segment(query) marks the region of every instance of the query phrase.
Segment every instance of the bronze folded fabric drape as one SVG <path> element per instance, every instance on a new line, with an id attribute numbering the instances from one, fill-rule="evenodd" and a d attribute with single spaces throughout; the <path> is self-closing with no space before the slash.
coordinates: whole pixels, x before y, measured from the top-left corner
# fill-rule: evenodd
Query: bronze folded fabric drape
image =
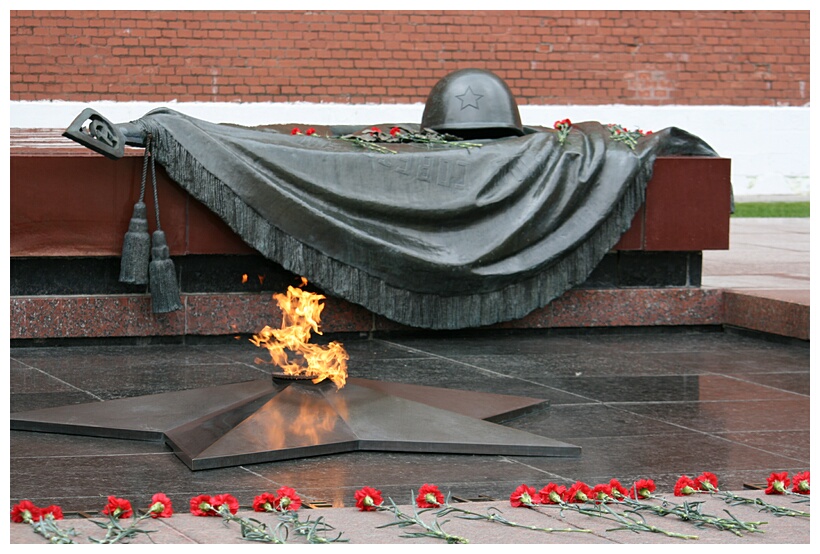
<path id="1" fill-rule="evenodd" d="M 563 146 L 554 130 L 529 127 L 526 136 L 479 141 L 482 147 L 462 148 L 423 144 L 388 144 L 395 154 L 374 152 L 330 136 L 290 135 L 287 126 L 247 127 L 207 122 L 161 108 L 134 122 L 153 136 L 156 158 L 173 180 L 224 220 L 251 247 L 329 293 L 361 305 L 392 320 L 414 327 L 452 329 L 482 326 L 521 317 L 583 282 L 625 231 L 643 201 L 655 158 L 664 155 L 717 156 L 701 139 L 674 127 L 640 138 L 634 150 L 610 138 L 609 128 L 596 122 L 575 123 Z"/>

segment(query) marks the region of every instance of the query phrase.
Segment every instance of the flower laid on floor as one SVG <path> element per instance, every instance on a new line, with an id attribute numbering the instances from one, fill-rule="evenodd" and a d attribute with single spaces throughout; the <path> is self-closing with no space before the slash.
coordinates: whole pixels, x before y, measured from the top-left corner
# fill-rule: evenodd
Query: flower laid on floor
<path id="1" fill-rule="evenodd" d="M 792 479 L 793 486 L 792 491 L 794 493 L 808 495 L 810 494 L 810 474 L 809 470 L 804 472 L 800 472 L 794 475 Z"/>
<path id="2" fill-rule="evenodd" d="M 732 505 L 749 504 L 760 506 L 762 511 L 778 516 L 803 517 L 810 517 L 810 513 L 785 507 L 773 505 L 758 498 L 746 498 L 733 493 L 719 490 L 717 476 L 709 472 L 705 472 L 693 480 L 694 493 L 708 493 L 720 497 L 727 503 Z M 794 479 L 800 479 L 796 488 L 805 488 L 805 493 L 788 490 L 789 484 L 788 472 L 773 472 L 767 479 L 767 487 L 764 492 L 768 495 L 794 495 L 798 502 L 808 502 L 808 497 L 803 495 L 809 495 L 809 471 L 795 474 Z"/>
<path id="3" fill-rule="evenodd" d="M 303 521 L 297 513 L 302 504 L 301 498 L 292 487 L 283 486 L 279 488 L 275 494 L 266 492 L 255 497 L 253 504 L 254 512 L 279 513 L 280 523 L 289 525 L 295 534 L 305 536 L 308 543 L 314 544 L 336 542 L 347 542 L 347 538 L 342 540 L 340 532 L 335 538 L 328 538 L 320 534 L 335 529 L 325 522 L 323 516 L 313 520 L 309 517 Z"/>
<path id="4" fill-rule="evenodd" d="M 568 487 L 551 482 L 538 493 L 541 506 L 557 507 L 564 511 L 572 511 L 585 515 L 615 521 L 619 526 L 611 530 L 647 531 L 685 539 L 697 538 L 697 536 L 669 532 L 647 523 L 639 513 L 649 512 L 662 517 L 675 516 L 684 521 L 688 521 L 700 527 L 708 525 L 720 530 L 727 530 L 741 536 L 742 532 L 760 532 L 758 527 L 765 522 L 744 522 L 734 518 L 722 518 L 702 513 L 702 502 L 687 502 L 683 504 L 674 504 L 662 499 L 662 505 L 652 504 L 639 501 L 646 499 L 656 498 L 653 493 L 655 486 L 654 481 L 647 479 L 638 480 L 628 491 L 617 479 L 612 479 L 607 483 L 596 484 L 592 487 L 580 481 Z M 694 494 L 697 481 L 684 476 L 677 482 L 676 491 L 683 491 L 683 495 Z M 697 479 L 709 481 L 711 474 L 705 474 Z M 612 505 L 622 505 L 622 510 L 615 510 Z"/>
<path id="5" fill-rule="evenodd" d="M 190 499 L 190 510 L 192 515 L 200 517 L 220 516 L 226 523 L 232 521 L 239 524 L 241 537 L 246 540 L 279 544 L 284 544 L 286 537 L 281 525 L 277 526 L 274 530 L 270 530 L 266 524 L 253 519 L 236 516 L 239 506 L 237 499 L 229 494 L 212 495 L 202 494 Z"/>
<path id="6" fill-rule="evenodd" d="M 767 479 L 767 487 L 764 492 L 769 495 L 774 494 L 786 494 L 790 483 L 789 477 L 787 472 L 776 473 L 773 471 Z"/>
<path id="7" fill-rule="evenodd" d="M 154 530 L 142 530 L 137 527 L 143 520 L 151 518 L 167 518 L 172 516 L 173 510 L 171 500 L 163 493 L 155 493 L 151 499 L 151 503 L 145 513 L 138 517 L 134 514 L 130 501 L 112 496 L 108 496 L 108 503 L 101 512 L 108 516 L 108 522 L 103 522 L 92 520 L 96 525 L 106 530 L 106 535 L 101 540 L 89 536 L 90 541 L 100 544 L 106 544 L 125 543 L 140 534 L 145 534 L 155 532 Z M 120 519 L 125 519 L 133 515 L 133 520 L 129 526 L 125 527 L 120 523 Z"/>
<path id="8" fill-rule="evenodd" d="M 236 498 L 228 493 L 212 496 L 205 494 L 190 498 L 190 508 L 193 515 L 202 517 L 221 516 L 226 523 L 235 521 L 240 527 L 240 534 L 244 540 L 277 544 L 285 544 L 291 532 L 306 537 L 307 543 L 316 544 L 348 541 L 341 538 L 341 532 L 335 537 L 328 538 L 323 534 L 335 529 L 325 522 L 323 516 L 313 520 L 309 517 L 303 521 L 297 513 L 303 501 L 294 489 L 286 486 L 277 490 L 276 494 L 265 492 L 255 497 L 253 503 L 254 512 L 273 513 L 278 514 L 278 521 L 272 528 L 267 524 L 256 519 L 238 516 L 239 504 Z"/>
<path id="9" fill-rule="evenodd" d="M 616 526 L 606 531 L 624 530 L 658 533 L 677 538 L 694 539 L 698 536 L 666 531 L 650 524 L 643 514 L 647 513 L 662 517 L 672 516 L 699 527 L 709 527 L 741 536 L 745 533 L 762 532 L 759 527 L 767 522 L 743 522 L 727 511 L 728 519 L 703 513 L 703 502 L 689 500 L 677 504 L 655 494 L 656 486 L 652 479 L 637 479 L 629 489 L 614 478 L 608 482 L 590 485 L 578 480 L 569 487 L 550 482 L 539 491 L 524 483 L 510 494 L 510 505 L 537 511 L 550 508 L 573 512 L 614 522 Z M 336 531 L 322 517 L 302 519 L 299 513 L 303 501 L 293 488 L 283 486 L 274 493 L 264 492 L 253 499 L 253 511 L 276 514 L 278 521 L 273 527 L 256 519 L 237 516 L 240 504 L 232 494 L 198 495 L 189 500 L 190 514 L 200 517 L 219 516 L 225 521 L 239 524 L 242 538 L 251 541 L 284 544 L 291 533 L 303 537 L 311 544 L 347 542 L 339 532 L 334 538 L 326 536 L 327 531 Z M 449 493 L 445 496 L 436 485 L 425 483 L 411 499 L 414 504 L 412 514 L 405 513 L 390 498 L 386 506 L 380 490 L 367 486 L 354 492 L 356 506 L 361 511 L 387 511 L 394 515 L 395 521 L 378 527 L 419 527 L 420 531 L 410 531 L 400 536 L 408 538 L 434 538 L 450 543 L 469 543 L 466 538 L 443 531 L 441 518 L 452 515 L 461 519 L 478 520 L 543 532 L 593 532 L 588 529 L 577 528 L 557 529 L 520 524 L 509 520 L 494 505 L 482 514 L 451 503 Z M 103 539 L 88 538 L 92 542 L 103 544 L 125 543 L 139 534 L 156 532 L 137 528 L 147 518 L 165 518 L 173 516 L 172 502 L 164 493 L 156 493 L 142 515 L 135 514 L 130 501 L 111 495 L 101 513 L 109 517 L 107 522 L 91 521 L 107 531 Z M 694 497 L 698 494 L 711 494 L 733 505 L 745 504 L 759 506 L 761 511 L 780 516 L 810 517 L 809 513 L 772 505 L 757 498 L 747 498 L 720 490 L 717 476 L 709 471 L 694 478 L 683 475 L 675 483 L 674 496 Z M 75 529 L 63 530 L 55 522 L 64 518 L 60 506 L 39 507 L 25 499 L 12 507 L 11 522 L 30 524 L 33 531 L 52 543 L 74 544 Z M 792 495 L 796 502 L 808 502 L 810 493 L 810 471 L 804 471 L 789 477 L 788 472 L 773 472 L 767 480 L 766 495 Z M 120 523 L 130 516 L 133 522 L 127 527 Z M 432 514 L 432 521 L 425 521 L 422 515 Z"/>
<path id="10" fill-rule="evenodd" d="M 416 496 L 413 515 L 406 514 L 399 509 L 392 499 L 388 499 L 390 504 L 385 506 L 380 491 L 371 487 L 364 487 L 354 493 L 357 507 L 362 511 L 387 511 L 392 513 L 397 520 L 376 528 L 384 528 L 394 526 L 402 528 L 412 526 L 420 527 L 423 531 L 412 531 L 400 536 L 404 538 L 419 538 L 426 537 L 442 540 L 449 544 L 469 544 L 468 540 L 463 537 L 449 534 L 442 529 L 437 517 L 430 524 L 421 519 L 421 514 L 430 510 L 430 508 L 420 511 L 415 507 L 421 504 L 428 504 L 428 493 L 430 500 L 436 501 L 440 492 L 435 485 L 426 485 L 425 493 Z"/>
<path id="11" fill-rule="evenodd" d="M 11 508 L 11 522 L 30 524 L 34 533 L 41 535 L 49 542 L 53 544 L 75 544 L 72 538 L 77 535 L 73 528 L 65 530 L 57 525 L 56 520 L 62 520 L 64 516 L 61 508 L 56 505 L 52 505 L 40 508 L 28 500 L 23 500 Z"/>
<path id="12" fill-rule="evenodd" d="M 630 496 L 630 492 L 616 479 L 612 478 L 609 483 L 611 494 L 612 497 L 618 500 L 623 500 Z M 654 483 L 651 484 L 654 490 Z"/>
<path id="13" fill-rule="evenodd" d="M 152 498 L 148 513 L 153 518 L 168 518 L 172 516 L 173 510 L 171 500 L 163 493 L 156 493 Z"/>
<path id="14" fill-rule="evenodd" d="M 649 479 L 638 479 L 629 490 L 628 497 L 634 499 L 646 499 L 651 497 L 656 489 L 656 486 L 653 480 Z"/>
<path id="15" fill-rule="evenodd" d="M 424 484 L 416 498 L 416 506 L 420 508 L 440 508 L 435 513 L 436 518 L 442 517 L 453 514 L 462 519 L 473 520 L 482 520 L 494 523 L 498 523 L 509 526 L 544 532 L 577 532 L 588 533 L 592 530 L 576 528 L 556 529 L 520 524 L 510 521 L 503 516 L 500 510 L 493 508 L 488 509 L 487 513 L 481 514 L 450 504 L 450 496 L 449 492 L 445 501 L 444 496 L 436 485 Z M 530 494 L 528 485 L 521 485 L 523 494 Z"/>
<path id="16" fill-rule="evenodd" d="M 530 507 L 540 502 L 540 497 L 533 487 L 531 487 L 525 484 L 522 484 L 513 491 L 510 496 L 510 503 L 512 507 Z"/>
<path id="17" fill-rule="evenodd" d="M 287 487 L 282 487 L 277 490 L 276 496 L 274 502 L 274 506 L 277 511 L 287 511 L 285 510 L 296 511 L 301 507 L 302 501 L 293 488 Z"/>
<path id="18" fill-rule="evenodd" d="M 539 498 L 541 504 L 561 504 L 567 491 L 566 487 L 562 485 L 558 485 L 554 483 L 550 483 L 541 489 L 538 494 Z"/>
<path id="19" fill-rule="evenodd" d="M 568 488 L 564 497 L 564 501 L 570 503 L 583 503 L 589 501 L 592 490 L 587 484 L 580 481 L 578 481 Z"/>
<path id="20" fill-rule="evenodd" d="M 107 504 L 102 511 L 103 514 L 108 515 L 114 518 L 126 518 L 131 516 L 133 512 L 130 502 L 131 501 L 113 496 L 109 496 Z"/>
<path id="21" fill-rule="evenodd" d="M 276 495 L 268 492 L 264 492 L 254 498 L 252 507 L 255 512 L 272 512 L 276 511 Z"/>
<path id="22" fill-rule="evenodd" d="M 366 486 L 354 492 L 354 497 L 357 509 L 358 507 L 360 511 L 376 511 L 383 503 L 381 491 L 375 489 L 371 487 Z"/>
<path id="23" fill-rule="evenodd" d="M 687 476 L 684 475 L 679 478 L 674 487 L 674 496 L 686 496 L 694 494 L 698 490 L 697 486 L 693 480 Z"/>
<path id="24" fill-rule="evenodd" d="M 438 488 L 436 485 L 424 484 L 419 490 L 416 500 L 416 505 L 420 508 L 433 508 L 441 506 L 444 501 L 444 495 Z"/>

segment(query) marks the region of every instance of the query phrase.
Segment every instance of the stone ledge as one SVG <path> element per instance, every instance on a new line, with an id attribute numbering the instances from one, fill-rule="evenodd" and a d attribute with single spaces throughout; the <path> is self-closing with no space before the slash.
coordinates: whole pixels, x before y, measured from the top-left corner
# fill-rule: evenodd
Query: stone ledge
<path id="1" fill-rule="evenodd" d="M 149 295 L 15 296 L 10 297 L 10 339 L 28 339 L 130 337 L 255 334 L 266 325 L 278 326 L 282 314 L 268 293 L 225 293 L 220 294 L 182 294 L 183 309 L 169 314 L 152 314 Z M 520 329 L 590 327 L 716 325 L 722 324 L 722 291 L 693 288 L 636 288 L 632 289 L 578 289 L 569 291 L 560 298 L 518 320 L 497 324 L 491 328 Z M 322 329 L 325 333 L 405 330 L 409 328 L 375 315 L 359 306 L 332 297 L 327 299 L 322 317 Z"/>
<path id="2" fill-rule="evenodd" d="M 810 340 L 810 316 L 809 291 L 779 290 L 749 290 L 739 291 L 727 290 L 723 292 L 724 314 L 724 324 L 771 334 L 806 340 Z"/>
<path id="3" fill-rule="evenodd" d="M 549 304 L 520 319 L 490 326 L 496 329 L 524 329 L 725 325 L 808 341 L 810 337 L 810 310 L 807 291 L 739 291 L 682 287 L 668 288 L 574 289 Z M 108 338 L 113 337 L 161 337 L 190 335 L 213 336 L 256 333 L 267 324 L 275 328 L 281 320 L 281 313 L 269 293 L 182 294 L 183 310 L 166 314 L 151 314 L 150 295 L 14 296 L 10 298 L 10 339 Z M 327 333 L 396 331 L 413 329 L 374 314 L 359 306 L 329 296 L 323 313 L 322 330 Z"/>

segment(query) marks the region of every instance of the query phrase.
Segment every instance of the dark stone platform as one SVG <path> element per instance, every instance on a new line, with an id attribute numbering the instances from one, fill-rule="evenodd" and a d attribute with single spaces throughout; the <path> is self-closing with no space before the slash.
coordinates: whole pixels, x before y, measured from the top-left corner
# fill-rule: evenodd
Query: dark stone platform
<path id="1" fill-rule="evenodd" d="M 105 495 L 114 494 L 141 504 L 161 489 L 180 507 L 196 494 L 231 492 L 246 506 L 261 492 L 291 485 L 310 503 L 351 506 L 355 489 L 372 485 L 400 501 L 424 483 L 434 483 L 460 497 L 505 499 L 521 482 L 541 487 L 551 480 L 567 484 L 579 479 L 592 484 L 615 477 L 624 482 L 647 476 L 668 491 L 680 475 L 711 471 L 718 475 L 725 490 L 740 490 L 744 484 L 764 482 L 770 471 L 800 471 L 809 469 L 810 376 L 808 344 L 768 340 L 711 328 L 571 331 L 543 330 L 384 335 L 368 339 L 357 334 L 336 336 L 350 353 L 350 377 L 463 390 L 525 396 L 549 401 L 549 408 L 505 422 L 504 426 L 580 446 L 582 457 L 546 458 L 523 456 L 356 452 L 191 472 L 164 443 L 14 431 L 10 433 L 10 502 L 27 498 L 38 504 L 58 503 L 67 511 L 100 510 Z M 17 412 L 263 379 L 268 370 L 252 363 L 259 351 L 245 340 L 215 339 L 196 341 L 190 336 L 185 344 L 70 346 L 10 349 L 10 412 Z"/>

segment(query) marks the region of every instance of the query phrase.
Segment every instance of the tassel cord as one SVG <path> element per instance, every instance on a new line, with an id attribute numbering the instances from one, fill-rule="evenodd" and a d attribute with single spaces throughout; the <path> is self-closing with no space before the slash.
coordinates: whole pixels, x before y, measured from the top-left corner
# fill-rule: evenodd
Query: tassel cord
<path id="1" fill-rule="evenodd" d="M 151 134 L 148 134 L 146 148 L 146 152 L 150 155 L 153 193 L 155 211 L 156 227 L 157 231 L 161 230 L 158 197 L 155 163 L 155 158 L 151 141 Z M 142 192 L 144 195 L 145 181 L 145 170 L 143 174 Z"/>
<path id="2" fill-rule="evenodd" d="M 143 167 L 141 181 L 139 200 L 140 203 L 144 203 L 144 199 L 145 195 L 147 174 L 148 164 L 148 160 L 150 152 L 151 139 L 151 135 L 149 133 L 146 138 L 146 145 L 144 155 Z"/>

